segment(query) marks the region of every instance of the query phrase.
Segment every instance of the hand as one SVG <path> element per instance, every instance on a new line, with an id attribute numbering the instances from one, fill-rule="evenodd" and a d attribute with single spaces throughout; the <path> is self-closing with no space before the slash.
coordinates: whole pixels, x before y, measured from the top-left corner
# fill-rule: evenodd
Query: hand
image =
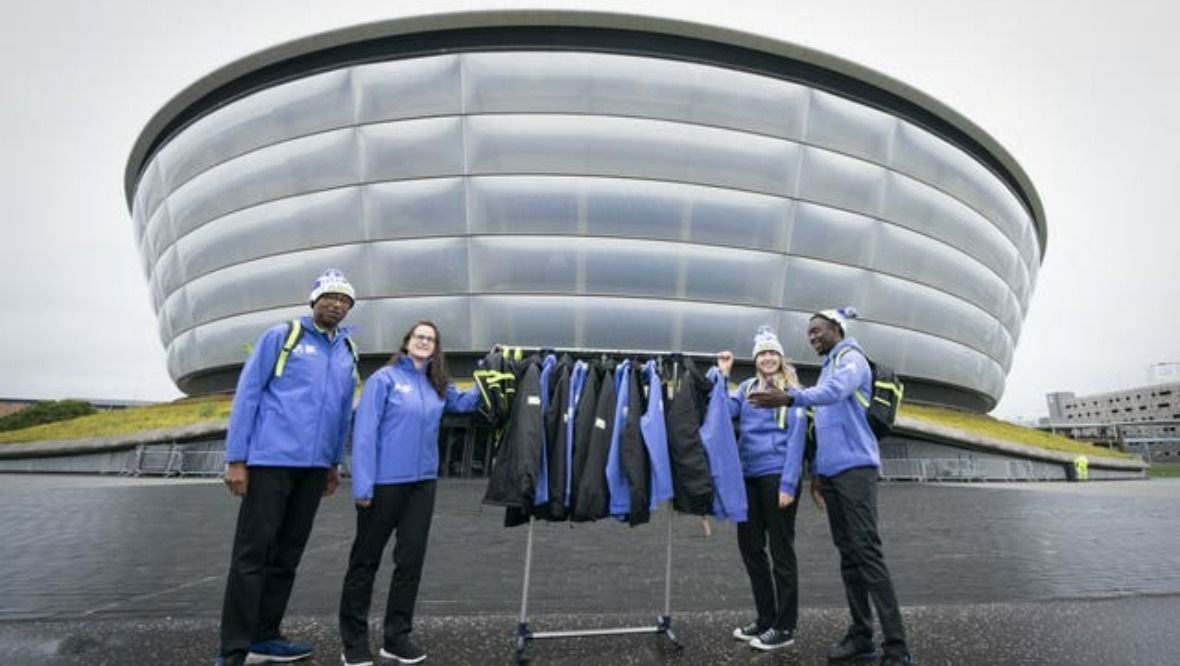
<path id="1" fill-rule="evenodd" d="M 329 468 L 323 493 L 325 497 L 333 495 L 339 484 L 339 472 L 337 467 L 334 465 Z"/>
<path id="2" fill-rule="evenodd" d="M 730 377 L 734 357 L 731 351 L 722 351 L 717 354 L 717 365 L 725 377 Z"/>
<path id="3" fill-rule="evenodd" d="M 826 504 L 823 496 L 820 490 L 818 480 L 813 477 L 810 484 L 810 494 L 819 511 L 823 512 L 826 508 Z"/>
<path id="4" fill-rule="evenodd" d="M 747 395 L 747 400 L 756 407 L 765 408 L 785 407 L 790 405 L 794 399 L 786 392 L 780 389 L 774 387 L 770 387 L 765 390 L 761 391 L 752 392 Z"/>
<path id="5" fill-rule="evenodd" d="M 236 497 L 244 497 L 247 493 L 249 473 L 245 462 L 234 462 L 226 465 L 224 476 L 224 482 L 230 494 Z"/>
<path id="6" fill-rule="evenodd" d="M 779 508 L 786 508 L 790 506 L 794 501 L 794 497 L 787 493 L 780 491 L 778 497 L 778 504 Z"/>
<path id="7" fill-rule="evenodd" d="M 370 497 L 369 498 L 356 500 L 356 505 L 361 508 L 367 508 L 371 505 L 371 501 Z"/>

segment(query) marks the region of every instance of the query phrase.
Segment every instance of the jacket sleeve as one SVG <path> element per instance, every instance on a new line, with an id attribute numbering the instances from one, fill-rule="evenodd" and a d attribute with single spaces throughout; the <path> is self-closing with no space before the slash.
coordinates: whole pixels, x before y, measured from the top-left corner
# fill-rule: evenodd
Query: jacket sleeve
<path id="1" fill-rule="evenodd" d="M 376 471 L 377 449 L 380 426 L 387 401 L 390 386 L 386 377 L 380 372 L 370 377 L 364 387 L 355 418 L 353 433 L 353 445 L 351 467 L 354 500 L 372 499 Z"/>
<path id="2" fill-rule="evenodd" d="M 801 408 L 791 408 L 788 414 L 788 436 L 786 457 L 781 477 L 779 490 L 797 498 L 798 482 L 801 475 L 803 458 L 806 441 L 806 431 L 807 427 L 805 411 Z"/>
<path id="3" fill-rule="evenodd" d="M 468 413 L 473 412 L 479 407 L 481 399 L 480 389 L 478 385 L 474 385 L 465 391 L 460 391 L 452 384 L 447 384 L 446 391 L 444 409 L 445 412 L 451 412 Z"/>
<path id="4" fill-rule="evenodd" d="M 257 416 L 263 393 L 272 375 L 285 334 L 285 327 L 278 326 L 270 328 L 260 336 L 248 358 L 239 377 L 227 430 L 225 463 L 244 462 L 248 460 L 250 443 L 257 425 Z"/>
<path id="5" fill-rule="evenodd" d="M 851 349 L 841 357 L 838 365 L 815 387 L 801 390 L 792 388 L 789 392 L 793 399 L 793 404 L 802 407 L 818 406 L 834 404 L 851 397 L 858 387 L 863 383 L 863 379 L 868 370 L 867 362 L 862 354 L 856 349 Z"/>
<path id="6" fill-rule="evenodd" d="M 334 465 L 339 465 L 343 462 L 344 450 L 350 425 L 352 422 L 352 406 L 356 388 L 354 384 L 352 390 L 345 391 L 340 409 L 341 419 L 338 441 L 332 461 Z"/>

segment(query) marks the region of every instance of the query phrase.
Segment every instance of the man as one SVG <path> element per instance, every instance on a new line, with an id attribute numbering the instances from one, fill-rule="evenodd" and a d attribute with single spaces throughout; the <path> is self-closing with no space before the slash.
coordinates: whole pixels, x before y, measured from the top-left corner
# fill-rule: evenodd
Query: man
<path id="1" fill-rule="evenodd" d="M 355 353 L 347 337 L 351 330 L 339 326 L 354 304 L 355 290 L 341 272 L 330 268 L 314 282 L 309 299 L 312 312 L 293 327 L 289 322 L 267 329 L 254 347 L 240 375 L 227 433 L 225 483 L 232 495 L 243 498 L 239 510 L 221 620 L 221 651 L 215 666 L 300 660 L 312 654 L 312 646 L 286 640 L 279 632 L 295 576 L 321 498 L 336 490 L 355 387 Z"/>
<path id="2" fill-rule="evenodd" d="M 878 445 L 856 393 L 867 399 L 872 395 L 872 377 L 866 356 L 854 338 L 846 337 L 848 320 L 858 315 L 852 308 L 819 311 L 810 318 L 807 333 L 811 346 L 824 358 L 817 386 L 807 389 L 773 390 L 750 394 L 748 399 L 758 407 L 789 406 L 814 407 L 816 440 L 815 477 L 823 502 L 826 506 L 832 538 L 841 556 L 841 571 L 852 622 L 844 638 L 829 651 L 829 662 L 836 663 L 874 659 L 879 655 L 874 645 L 870 601 L 876 609 L 884 637 L 881 665 L 906 665 L 914 662 L 907 648 L 901 615 L 884 557 L 877 527 L 877 482 L 879 463 Z"/>

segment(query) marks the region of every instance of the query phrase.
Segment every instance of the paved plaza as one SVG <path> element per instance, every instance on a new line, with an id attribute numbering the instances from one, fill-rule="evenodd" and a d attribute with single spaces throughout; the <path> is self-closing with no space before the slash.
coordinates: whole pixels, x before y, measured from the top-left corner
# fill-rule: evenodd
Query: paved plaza
<path id="1" fill-rule="evenodd" d="M 1176 530 L 1180 480 L 1148 480 L 1083 484 L 881 485 L 880 504 L 883 539 L 916 656 L 924 663 L 1174 664 L 1180 649 L 1172 624 L 1180 614 L 1180 530 Z M 203 664 L 216 652 L 218 617 L 237 503 L 215 482 L 0 474 L 0 664 Z M 723 663 L 816 664 L 847 623 L 837 561 L 824 518 L 807 498 L 799 514 L 797 544 L 801 575 L 801 616 L 796 646 L 777 653 L 758 654 L 728 637 L 732 628 L 751 619 L 752 599 L 730 524 L 714 522 L 708 537 L 699 517 L 673 517 L 672 627 L 684 648 L 676 652 L 665 638 L 647 635 L 534 641 L 528 651 L 534 664 L 706 664 Z M 419 604 L 416 634 L 436 665 L 513 663 L 513 640 L 519 613 L 527 527 L 503 528 L 501 510 L 480 505 L 484 481 L 441 481 Z M 527 618 L 534 631 L 649 625 L 663 609 L 668 513 L 661 507 L 649 525 L 537 523 Z M 346 488 L 323 503 L 290 603 L 286 633 L 317 644 L 316 664 L 339 664 L 335 613 L 354 525 L 354 512 Z M 391 567 L 387 561 L 378 578 L 373 618 L 379 618 Z"/>

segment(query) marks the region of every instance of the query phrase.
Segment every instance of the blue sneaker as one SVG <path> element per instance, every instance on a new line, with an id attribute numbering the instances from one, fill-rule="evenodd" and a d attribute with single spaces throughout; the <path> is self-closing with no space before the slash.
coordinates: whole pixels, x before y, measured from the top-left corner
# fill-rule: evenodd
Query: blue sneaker
<path id="1" fill-rule="evenodd" d="M 310 656 L 313 652 L 313 645 L 295 642 L 278 637 L 273 639 L 251 643 L 245 664 L 283 663 L 301 660 Z"/>

